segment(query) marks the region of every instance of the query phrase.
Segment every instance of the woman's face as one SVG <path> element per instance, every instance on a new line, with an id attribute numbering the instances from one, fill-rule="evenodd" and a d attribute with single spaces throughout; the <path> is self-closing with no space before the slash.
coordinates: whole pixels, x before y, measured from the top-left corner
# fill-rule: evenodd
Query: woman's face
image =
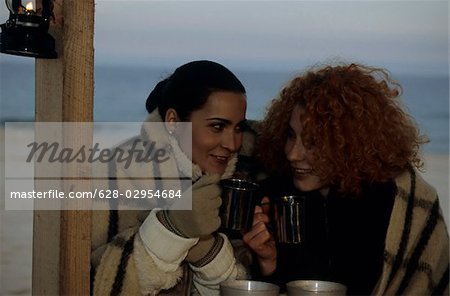
<path id="1" fill-rule="evenodd" d="M 302 130 L 301 117 L 304 113 L 304 111 L 301 107 L 297 106 L 293 109 L 289 123 L 288 136 L 285 146 L 285 153 L 291 168 L 293 176 L 293 183 L 296 188 L 302 191 L 308 191 L 320 189 L 321 193 L 325 195 L 329 188 L 324 183 L 312 170 L 312 148 L 305 148 L 302 142 L 301 135 Z"/>
<path id="2" fill-rule="evenodd" d="M 192 112 L 189 119 L 192 123 L 192 161 L 200 167 L 203 172 L 224 174 L 227 165 L 232 155 L 241 147 L 243 134 L 243 124 L 245 123 L 246 103 L 246 98 L 244 94 L 222 91 L 218 91 L 211 94 L 202 108 Z"/>

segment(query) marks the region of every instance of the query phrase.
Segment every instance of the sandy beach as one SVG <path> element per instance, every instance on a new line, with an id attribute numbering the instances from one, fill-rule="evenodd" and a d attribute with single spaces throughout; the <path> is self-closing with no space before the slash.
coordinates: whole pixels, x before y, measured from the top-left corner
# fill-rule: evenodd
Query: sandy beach
<path id="1" fill-rule="evenodd" d="M 5 178 L 3 153 L 2 151 L 0 163 L 0 189 L 2 193 L 0 201 L 0 260 L 1 264 L 0 273 L 0 295 L 31 295 L 31 275 L 32 253 L 32 225 L 33 211 L 4 211 L 4 176 Z M 426 170 L 423 174 L 424 178 L 437 189 L 439 195 L 444 217 L 448 226 L 449 222 L 449 155 L 427 155 L 424 157 Z M 3 128 L 0 134 L 0 149 L 4 148 Z"/>

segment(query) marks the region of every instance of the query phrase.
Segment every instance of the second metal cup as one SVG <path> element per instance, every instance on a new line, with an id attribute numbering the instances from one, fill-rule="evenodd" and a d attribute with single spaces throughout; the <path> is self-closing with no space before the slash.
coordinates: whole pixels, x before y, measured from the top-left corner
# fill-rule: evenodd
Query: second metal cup
<path id="1" fill-rule="evenodd" d="M 277 198 L 275 204 L 275 211 L 276 233 L 277 241 L 283 243 L 301 243 L 304 238 L 303 238 L 305 215 L 304 207 L 305 199 L 303 196 L 287 195 L 289 196 L 282 196 Z"/>

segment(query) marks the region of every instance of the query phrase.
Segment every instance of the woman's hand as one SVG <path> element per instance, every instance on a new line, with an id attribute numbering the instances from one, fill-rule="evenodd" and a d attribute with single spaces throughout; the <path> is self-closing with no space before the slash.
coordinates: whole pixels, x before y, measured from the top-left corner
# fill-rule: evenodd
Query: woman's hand
<path id="1" fill-rule="evenodd" d="M 219 185 L 220 178 L 220 174 L 214 174 L 210 175 L 205 175 L 192 185 L 192 210 L 170 210 L 166 211 L 169 220 L 178 235 L 179 232 L 182 236 L 192 238 L 207 236 L 211 234 L 219 228 L 221 221 L 219 215 L 219 210 L 221 203 L 221 189 Z"/>
<path id="2" fill-rule="evenodd" d="M 269 203 L 269 197 L 264 197 L 261 202 L 262 206 L 256 206 L 254 216 L 252 228 L 248 232 L 243 235 L 243 241 L 256 253 L 262 275 L 266 276 L 271 275 L 275 271 L 277 254 L 276 246 L 273 235 L 268 229 L 268 225 L 270 221 L 268 213 L 270 208 Z"/>

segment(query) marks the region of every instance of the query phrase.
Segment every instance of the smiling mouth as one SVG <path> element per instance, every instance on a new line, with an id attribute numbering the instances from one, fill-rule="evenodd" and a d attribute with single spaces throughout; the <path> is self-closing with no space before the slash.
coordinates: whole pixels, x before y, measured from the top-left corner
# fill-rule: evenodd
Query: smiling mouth
<path id="1" fill-rule="evenodd" d="M 226 156 L 224 156 L 210 155 L 219 161 L 222 162 L 226 162 L 229 158 L 229 156 L 224 157 Z"/>
<path id="2" fill-rule="evenodd" d="M 310 174 L 312 173 L 312 169 L 296 168 L 292 168 L 293 172 L 296 174 L 305 175 Z"/>

